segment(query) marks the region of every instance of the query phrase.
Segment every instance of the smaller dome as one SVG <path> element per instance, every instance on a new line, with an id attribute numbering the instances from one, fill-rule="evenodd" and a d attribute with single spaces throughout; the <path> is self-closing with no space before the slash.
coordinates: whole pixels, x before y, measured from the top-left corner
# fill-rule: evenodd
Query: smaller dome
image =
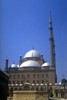
<path id="1" fill-rule="evenodd" d="M 18 68 L 21 66 L 17 65 Z"/>
<path id="2" fill-rule="evenodd" d="M 45 62 L 46 63 L 42 64 L 42 67 L 49 66 L 49 63 Z"/>
<path id="3" fill-rule="evenodd" d="M 18 66 L 16 64 L 12 64 L 11 67 L 14 68 Z"/>
<path id="4" fill-rule="evenodd" d="M 40 64 L 38 62 L 31 60 L 29 60 L 24 62 L 19 66 L 22 67 L 40 67 Z"/>

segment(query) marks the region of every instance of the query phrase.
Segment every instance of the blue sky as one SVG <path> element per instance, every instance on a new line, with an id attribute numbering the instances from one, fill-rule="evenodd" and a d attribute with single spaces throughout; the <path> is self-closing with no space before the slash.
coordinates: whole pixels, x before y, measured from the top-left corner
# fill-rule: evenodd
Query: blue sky
<path id="1" fill-rule="evenodd" d="M 53 30 L 55 42 L 56 48 L 56 63 L 57 71 L 58 83 L 62 78 L 63 77 L 62 74 L 66 75 L 64 76 L 67 80 L 67 26 L 66 28 L 67 24 L 67 0 L 1 0 L 0 2 L 1 6 L 0 13 L 0 68 L 4 68 L 5 60 L 6 57 L 8 57 L 9 61 L 9 67 L 14 61 L 17 65 L 18 63 L 19 57 L 21 54 L 23 58 L 25 54 L 25 53 L 33 48 L 33 47 L 44 55 L 44 59 L 50 62 L 50 58 L 49 33 L 48 27 L 49 25 L 49 12 L 51 11 L 53 23 Z"/>

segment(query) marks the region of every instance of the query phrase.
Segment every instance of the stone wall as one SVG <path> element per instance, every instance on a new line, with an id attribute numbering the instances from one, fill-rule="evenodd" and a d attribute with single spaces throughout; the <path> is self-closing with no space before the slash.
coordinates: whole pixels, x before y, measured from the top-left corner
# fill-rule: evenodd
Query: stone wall
<path id="1" fill-rule="evenodd" d="M 38 91 L 14 91 L 13 96 L 13 100 L 48 100 L 48 96 L 47 92 L 41 91 L 42 92 Z"/>

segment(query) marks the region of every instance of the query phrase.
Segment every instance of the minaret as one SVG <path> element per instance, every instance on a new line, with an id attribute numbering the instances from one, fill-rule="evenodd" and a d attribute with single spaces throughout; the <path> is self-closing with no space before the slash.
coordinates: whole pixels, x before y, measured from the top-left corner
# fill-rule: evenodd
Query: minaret
<path id="1" fill-rule="evenodd" d="M 57 79 L 56 70 L 56 61 L 55 56 L 56 58 L 55 48 L 55 44 L 53 44 L 53 48 L 54 58 L 54 62 L 55 74 L 55 83 L 57 83 Z"/>
<path id="2" fill-rule="evenodd" d="M 19 65 L 21 65 L 22 61 L 22 55 L 20 55 Z"/>
<path id="3" fill-rule="evenodd" d="M 6 58 L 5 61 L 5 72 L 9 73 L 8 72 L 8 58 Z"/>
<path id="4" fill-rule="evenodd" d="M 56 62 L 55 55 L 56 57 L 55 48 L 55 42 L 53 45 L 53 49 L 54 61 L 54 67 L 56 70 Z"/>
<path id="5" fill-rule="evenodd" d="M 56 63 L 55 54 L 56 56 L 55 51 L 55 45 L 54 40 L 53 33 L 52 20 L 51 14 L 50 12 L 49 21 L 49 34 L 50 38 L 49 36 L 50 44 L 50 67 L 55 69 L 55 82 L 57 82 L 56 69 Z"/>
<path id="6" fill-rule="evenodd" d="M 49 32 L 50 38 L 49 36 L 50 44 L 50 67 L 53 68 L 54 68 L 54 42 L 53 33 L 52 20 L 51 14 L 50 13 L 49 20 Z"/>

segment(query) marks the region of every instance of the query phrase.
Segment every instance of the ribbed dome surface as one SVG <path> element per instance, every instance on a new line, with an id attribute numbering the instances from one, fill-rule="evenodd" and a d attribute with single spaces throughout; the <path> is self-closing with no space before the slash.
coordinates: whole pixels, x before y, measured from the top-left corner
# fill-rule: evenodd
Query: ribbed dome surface
<path id="1" fill-rule="evenodd" d="M 24 62 L 19 66 L 22 67 L 40 67 L 40 64 L 38 62 L 31 60 L 29 60 Z"/>
<path id="2" fill-rule="evenodd" d="M 32 57 L 36 57 L 41 58 L 41 54 L 36 50 L 35 51 L 34 49 L 29 51 L 25 54 L 24 58 Z"/>

